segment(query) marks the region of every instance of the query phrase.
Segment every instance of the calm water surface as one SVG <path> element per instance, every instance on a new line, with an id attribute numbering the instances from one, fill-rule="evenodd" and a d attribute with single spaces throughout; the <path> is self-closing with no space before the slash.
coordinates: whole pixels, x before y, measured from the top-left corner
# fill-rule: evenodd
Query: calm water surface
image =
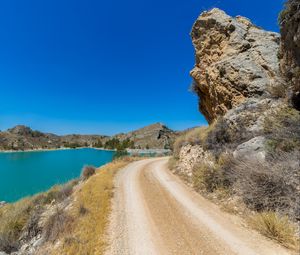
<path id="1" fill-rule="evenodd" d="M 84 165 L 94 165 L 98 167 L 111 161 L 113 156 L 113 152 L 91 149 L 76 149 L 74 150 L 67 150 L 32 152 L 22 152 L 0 153 L 0 201 L 13 202 L 25 196 L 34 194 L 48 189 L 55 184 L 65 182 L 80 175 L 81 170 Z"/>

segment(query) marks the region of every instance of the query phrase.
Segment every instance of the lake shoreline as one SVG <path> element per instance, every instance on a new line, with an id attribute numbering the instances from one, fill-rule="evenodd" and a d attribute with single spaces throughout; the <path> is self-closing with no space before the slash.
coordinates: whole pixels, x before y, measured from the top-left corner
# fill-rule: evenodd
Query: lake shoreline
<path id="1" fill-rule="evenodd" d="M 25 152 L 26 153 L 14 152 L 0 153 L 0 170 L 1 174 L 0 183 L 0 202 L 5 201 L 9 203 L 17 201 L 22 198 L 36 194 L 45 191 L 58 184 L 66 183 L 70 180 L 75 179 L 79 177 L 84 166 L 90 165 L 100 167 L 112 161 L 115 153 L 111 151 L 90 148 L 64 149 L 33 150 Z"/>
<path id="2" fill-rule="evenodd" d="M 0 153 L 13 153 L 30 152 L 41 152 L 58 151 L 69 150 L 86 149 L 92 149 L 106 151 L 116 151 L 114 150 L 102 148 L 86 147 L 68 148 L 62 147 L 60 148 L 47 149 L 45 148 L 36 149 L 20 150 L 0 150 Z"/>

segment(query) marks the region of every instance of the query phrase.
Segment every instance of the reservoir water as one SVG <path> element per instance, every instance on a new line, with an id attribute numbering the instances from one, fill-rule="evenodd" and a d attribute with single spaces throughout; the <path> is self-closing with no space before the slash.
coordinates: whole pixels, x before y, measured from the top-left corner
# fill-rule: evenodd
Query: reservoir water
<path id="1" fill-rule="evenodd" d="M 0 201 L 13 202 L 25 196 L 31 195 L 48 189 L 53 185 L 66 182 L 69 180 L 80 176 L 81 169 L 85 165 L 93 165 L 98 167 L 111 161 L 113 157 L 114 152 L 87 148 L 87 149 L 60 150 L 54 151 L 19 152 L 4 153 L 0 153 Z"/>

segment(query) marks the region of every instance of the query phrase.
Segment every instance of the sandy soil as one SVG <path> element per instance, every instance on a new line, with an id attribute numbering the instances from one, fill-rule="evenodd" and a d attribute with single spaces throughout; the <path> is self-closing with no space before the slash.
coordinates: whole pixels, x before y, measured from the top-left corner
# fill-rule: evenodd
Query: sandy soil
<path id="1" fill-rule="evenodd" d="M 227 214 L 185 185 L 167 169 L 167 158 L 157 158 L 134 162 L 119 172 L 115 181 L 116 186 L 110 225 L 108 231 L 109 245 L 106 255 L 115 255 L 130 254 L 134 255 L 161 254 L 203 254 L 207 255 L 228 254 L 254 255 L 258 254 L 267 255 L 283 255 L 291 253 L 277 244 L 267 239 L 256 232 L 248 229 L 239 217 Z"/>

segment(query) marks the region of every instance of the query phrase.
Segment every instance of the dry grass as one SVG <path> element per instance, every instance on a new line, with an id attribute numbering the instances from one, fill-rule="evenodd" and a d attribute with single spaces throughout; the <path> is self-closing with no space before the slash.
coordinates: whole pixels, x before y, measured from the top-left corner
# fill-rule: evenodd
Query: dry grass
<path id="1" fill-rule="evenodd" d="M 203 144 L 207 137 L 210 131 L 214 129 L 215 124 L 213 123 L 208 126 L 204 126 L 195 128 L 185 133 L 177 138 L 174 144 L 174 156 L 177 157 L 178 157 L 181 147 L 188 144 L 193 145 Z"/>
<path id="2" fill-rule="evenodd" d="M 42 248 L 54 254 L 102 254 L 105 247 L 105 240 L 104 235 L 111 206 L 111 199 L 113 195 L 113 177 L 117 171 L 129 163 L 140 158 L 132 158 L 126 157 L 112 162 L 106 165 L 97 171 L 85 181 L 81 182 L 76 188 L 73 187 L 79 183 L 76 179 L 63 185 L 56 185 L 46 192 L 38 194 L 32 197 L 25 198 L 15 203 L 6 205 L 0 208 L 0 249 L 9 253 L 17 251 L 20 246 L 20 238 L 22 235 L 22 240 L 29 240 L 40 233 L 44 237 L 46 242 Z M 56 210 L 47 219 L 43 228 L 39 228 L 39 222 L 42 216 L 49 208 L 50 204 L 55 206 Z M 55 248 L 53 251 L 53 243 L 55 243 Z"/>
<path id="3" fill-rule="evenodd" d="M 258 213 L 251 217 L 249 221 L 251 226 L 252 226 L 261 233 L 266 236 L 278 242 L 284 246 L 290 248 L 294 249 L 299 250 L 299 238 L 297 238 L 296 227 L 289 221 L 288 217 L 281 217 L 274 212 L 261 212 L 263 213 Z"/>
<path id="4" fill-rule="evenodd" d="M 0 250 L 3 250 L 7 252 L 15 251 L 19 247 L 18 241 L 20 234 L 22 230 L 25 226 L 30 216 L 30 212 L 33 205 L 32 198 L 25 198 L 13 204 L 8 204 L 0 208 Z"/>
<path id="5" fill-rule="evenodd" d="M 45 240 L 54 243 L 61 236 L 67 232 L 71 231 L 71 227 L 74 220 L 74 218 L 69 215 L 63 208 L 56 207 L 54 212 L 48 219 L 43 229 Z"/>
<path id="6" fill-rule="evenodd" d="M 170 157 L 168 161 L 168 167 L 171 171 L 175 169 L 178 162 L 178 160 L 174 157 Z"/>
<path id="7" fill-rule="evenodd" d="M 53 254 L 103 254 L 106 246 L 105 237 L 104 238 L 106 227 L 107 227 L 109 214 L 111 210 L 111 199 L 113 195 L 113 179 L 116 172 L 135 159 L 131 158 L 121 158 L 123 159 L 113 161 L 112 163 L 108 164 L 101 168 L 80 187 L 74 194 L 75 198 L 71 212 L 72 216 L 77 219 L 72 224 L 72 231 L 71 235 L 64 238 L 63 243 Z M 82 213 L 82 208 L 84 208 L 85 213 Z"/>

